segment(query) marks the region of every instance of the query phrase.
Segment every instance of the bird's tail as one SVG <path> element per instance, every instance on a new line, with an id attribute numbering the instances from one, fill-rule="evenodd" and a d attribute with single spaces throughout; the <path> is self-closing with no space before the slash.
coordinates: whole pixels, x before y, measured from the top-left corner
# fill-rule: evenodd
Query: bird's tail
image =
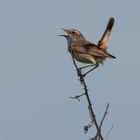
<path id="1" fill-rule="evenodd" d="M 107 26 L 99 42 L 98 43 L 99 48 L 103 50 L 106 50 L 108 46 L 108 39 L 110 34 L 115 21 L 116 20 L 112 17 L 111 17 L 108 22 Z"/>
<path id="2" fill-rule="evenodd" d="M 115 59 L 116 57 L 108 53 L 107 53 L 109 58 L 111 58 Z"/>

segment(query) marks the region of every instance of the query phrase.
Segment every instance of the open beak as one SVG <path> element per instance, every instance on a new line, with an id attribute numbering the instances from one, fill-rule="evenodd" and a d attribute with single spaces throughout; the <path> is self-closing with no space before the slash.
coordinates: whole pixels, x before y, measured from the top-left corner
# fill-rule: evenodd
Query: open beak
<path id="1" fill-rule="evenodd" d="M 58 35 L 66 38 L 69 36 L 67 35 Z"/>
<path id="2" fill-rule="evenodd" d="M 69 32 L 70 33 L 69 29 L 68 29 L 60 28 L 68 34 L 66 35 L 58 35 L 66 38 L 70 37 L 69 36 Z"/>
<path id="3" fill-rule="evenodd" d="M 68 35 L 58 35 L 66 38 L 69 36 L 69 31 L 68 29 L 60 28 L 68 34 Z"/>

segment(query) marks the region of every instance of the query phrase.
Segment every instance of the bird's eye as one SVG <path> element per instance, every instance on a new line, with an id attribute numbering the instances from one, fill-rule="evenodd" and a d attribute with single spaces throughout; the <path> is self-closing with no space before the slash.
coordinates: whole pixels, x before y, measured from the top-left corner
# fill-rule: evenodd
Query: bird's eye
<path id="1" fill-rule="evenodd" d="M 72 34 L 75 34 L 74 30 L 73 32 L 72 30 Z"/>

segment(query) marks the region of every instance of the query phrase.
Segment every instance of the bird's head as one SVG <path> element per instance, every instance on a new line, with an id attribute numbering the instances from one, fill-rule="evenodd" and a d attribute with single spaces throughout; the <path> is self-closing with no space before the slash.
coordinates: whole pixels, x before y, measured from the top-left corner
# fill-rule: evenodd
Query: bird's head
<path id="1" fill-rule="evenodd" d="M 68 35 L 69 36 L 73 39 L 71 40 L 74 40 L 85 39 L 82 33 L 79 31 L 75 29 L 66 29 L 62 28 L 62 30 L 64 30 Z"/>

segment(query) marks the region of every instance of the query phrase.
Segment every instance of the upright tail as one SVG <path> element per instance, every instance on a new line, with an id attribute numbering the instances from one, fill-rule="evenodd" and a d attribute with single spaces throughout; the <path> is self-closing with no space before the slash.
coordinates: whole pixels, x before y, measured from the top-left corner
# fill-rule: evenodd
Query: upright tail
<path id="1" fill-rule="evenodd" d="M 111 17 L 108 22 L 107 26 L 99 42 L 98 43 L 99 48 L 105 51 L 106 51 L 106 50 L 108 46 L 108 39 L 110 34 L 115 21 L 116 20 L 112 17 Z"/>

